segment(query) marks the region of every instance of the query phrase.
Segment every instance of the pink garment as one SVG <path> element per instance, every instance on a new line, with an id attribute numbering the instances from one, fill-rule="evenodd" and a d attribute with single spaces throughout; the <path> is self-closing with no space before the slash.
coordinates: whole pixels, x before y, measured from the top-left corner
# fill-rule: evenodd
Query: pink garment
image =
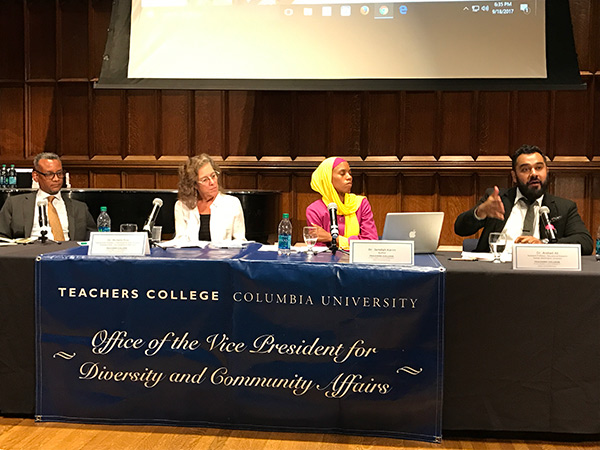
<path id="1" fill-rule="evenodd" d="M 371 208 L 367 198 L 364 198 L 356 212 L 357 217 L 360 227 L 360 235 L 349 237 L 349 240 L 355 239 L 366 240 L 378 240 L 378 235 Z M 330 230 L 330 223 L 328 210 L 324 202 L 320 199 L 310 204 L 306 210 L 307 225 L 315 224 L 328 231 Z M 341 215 L 337 216 L 339 231 L 340 235 L 343 235 L 345 230 L 345 217 Z"/>

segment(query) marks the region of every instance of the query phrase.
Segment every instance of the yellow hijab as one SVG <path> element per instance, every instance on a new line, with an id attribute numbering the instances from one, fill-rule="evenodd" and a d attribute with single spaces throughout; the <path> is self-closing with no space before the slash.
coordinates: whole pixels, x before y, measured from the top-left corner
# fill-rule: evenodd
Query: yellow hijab
<path id="1" fill-rule="evenodd" d="M 344 200 L 342 202 L 338 193 L 332 183 L 332 175 L 333 167 L 336 157 L 331 157 L 324 160 L 313 173 L 311 179 L 311 188 L 315 191 L 321 194 L 323 202 L 328 205 L 332 202 L 336 203 L 337 207 L 337 214 L 345 216 L 345 226 L 344 235 L 339 237 L 339 244 L 341 248 L 349 249 L 348 237 L 360 234 L 360 226 L 357 218 L 356 213 L 364 197 L 349 193 L 344 194 Z"/>

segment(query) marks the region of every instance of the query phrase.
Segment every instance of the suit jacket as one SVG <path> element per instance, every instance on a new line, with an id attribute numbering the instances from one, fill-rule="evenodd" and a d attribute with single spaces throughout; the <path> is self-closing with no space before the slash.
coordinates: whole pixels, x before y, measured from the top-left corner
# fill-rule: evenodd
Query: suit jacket
<path id="1" fill-rule="evenodd" d="M 36 192 L 13 196 L 9 196 L 0 211 L 0 235 L 13 239 L 29 237 L 32 233 L 36 196 Z M 88 240 L 90 231 L 96 231 L 96 224 L 85 203 L 63 196 L 68 218 L 68 230 L 70 240 L 81 241 Z"/>
<path id="2" fill-rule="evenodd" d="M 559 243 L 577 243 L 581 245 L 581 251 L 584 256 L 592 253 L 594 246 L 593 240 L 578 212 L 576 204 L 572 201 L 546 193 L 542 202 L 542 206 L 547 206 L 550 211 L 549 215 L 556 230 Z M 455 233 L 461 236 L 467 236 L 475 234 L 479 229 L 483 229 L 475 251 L 484 252 L 489 252 L 488 236 L 492 232 L 501 232 L 504 227 L 513 208 L 516 196 L 516 186 L 509 189 L 500 189 L 500 197 L 504 205 L 505 213 L 505 220 L 489 218 L 480 221 L 475 218 L 474 213 L 475 209 L 486 200 L 493 190 L 489 188 L 475 207 L 459 215 L 454 224 Z M 544 236 L 544 230 L 540 222 L 540 236 Z"/>

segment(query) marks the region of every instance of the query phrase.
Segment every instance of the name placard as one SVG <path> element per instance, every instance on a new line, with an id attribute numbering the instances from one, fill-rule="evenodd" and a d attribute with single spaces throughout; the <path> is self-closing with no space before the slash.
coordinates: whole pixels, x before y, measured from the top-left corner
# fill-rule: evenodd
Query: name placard
<path id="1" fill-rule="evenodd" d="M 548 270 L 577 271 L 581 271 L 581 246 L 578 244 L 515 244 L 513 247 L 513 269 L 520 270 Z"/>
<path id="2" fill-rule="evenodd" d="M 352 240 L 350 243 L 350 263 L 388 264 L 414 265 L 414 241 L 399 241 L 377 240 L 368 241 L 364 240 Z"/>
<path id="3" fill-rule="evenodd" d="M 150 250 L 147 232 L 91 232 L 88 250 L 88 255 L 95 256 L 142 256 L 150 254 Z"/>

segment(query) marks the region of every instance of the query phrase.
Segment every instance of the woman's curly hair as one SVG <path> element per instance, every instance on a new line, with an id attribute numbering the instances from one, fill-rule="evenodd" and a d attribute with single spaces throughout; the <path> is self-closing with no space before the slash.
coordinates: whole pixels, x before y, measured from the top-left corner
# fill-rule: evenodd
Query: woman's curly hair
<path id="1" fill-rule="evenodd" d="M 196 182 L 197 184 L 198 171 L 207 164 L 210 164 L 216 174 L 219 176 L 218 181 L 220 181 L 220 169 L 217 163 L 207 154 L 202 154 L 189 158 L 179 169 L 178 199 L 190 209 L 196 208 L 199 193 L 198 192 Z M 219 182 L 219 190 L 221 190 L 221 185 Z"/>

